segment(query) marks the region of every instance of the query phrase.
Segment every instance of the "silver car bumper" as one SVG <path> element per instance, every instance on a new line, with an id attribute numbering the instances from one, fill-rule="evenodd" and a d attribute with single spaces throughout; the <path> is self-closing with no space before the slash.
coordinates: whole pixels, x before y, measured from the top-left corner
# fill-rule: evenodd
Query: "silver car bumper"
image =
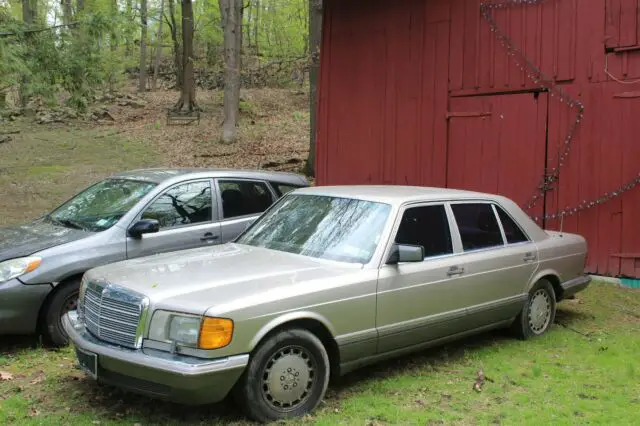
<path id="1" fill-rule="evenodd" d="M 563 290 L 562 294 L 562 298 L 565 299 L 572 296 L 581 291 L 587 288 L 591 281 L 592 281 L 592 277 L 589 275 L 585 275 L 563 282 L 561 286 Z"/>
<path id="2" fill-rule="evenodd" d="M 16 279 L 0 283 L 0 335 L 7 334 L 30 334 L 36 331 L 38 317 L 42 304 L 53 288 L 49 285 L 26 285 Z"/>
<path id="3" fill-rule="evenodd" d="M 237 381 L 247 365 L 249 358 L 248 354 L 212 360 L 207 360 L 168 353 L 152 349 L 131 350 L 108 344 L 97 339 L 89 333 L 78 319 L 76 312 L 69 312 L 62 319 L 63 326 L 75 348 L 79 363 L 87 373 L 99 382 L 111 385 L 137 393 L 186 404 L 204 404 L 217 402 L 223 400 Z"/>

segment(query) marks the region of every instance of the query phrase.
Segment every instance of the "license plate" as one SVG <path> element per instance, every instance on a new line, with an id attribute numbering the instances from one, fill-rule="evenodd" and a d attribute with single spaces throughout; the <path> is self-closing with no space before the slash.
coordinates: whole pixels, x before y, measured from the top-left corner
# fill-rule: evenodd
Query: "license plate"
<path id="1" fill-rule="evenodd" d="M 76 348 L 77 357 L 81 368 L 84 371 L 94 379 L 97 379 L 98 361 L 97 354 L 92 353 Z"/>

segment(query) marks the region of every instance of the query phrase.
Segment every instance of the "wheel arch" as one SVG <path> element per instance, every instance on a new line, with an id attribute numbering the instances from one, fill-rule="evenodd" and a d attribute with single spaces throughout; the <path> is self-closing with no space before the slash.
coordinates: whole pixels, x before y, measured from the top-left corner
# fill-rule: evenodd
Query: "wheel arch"
<path id="1" fill-rule="evenodd" d="M 46 309 L 50 302 L 52 298 L 64 285 L 72 281 L 76 280 L 80 281 L 84 274 L 84 272 L 73 274 L 68 276 L 59 282 L 51 289 L 43 301 L 39 309 L 38 314 L 36 326 L 38 332 L 42 332 L 43 322 L 43 317 L 45 313 Z"/>
<path id="2" fill-rule="evenodd" d="M 286 329 L 293 328 L 298 328 L 306 330 L 312 333 L 321 341 L 327 352 L 329 358 L 331 375 L 332 378 L 339 376 L 340 356 L 339 348 L 335 338 L 335 331 L 331 323 L 325 318 L 317 313 L 309 312 L 296 312 L 283 315 L 273 319 L 263 326 L 251 341 L 249 350 L 252 355 L 260 344 L 274 334 Z"/>
<path id="3" fill-rule="evenodd" d="M 556 270 L 550 269 L 545 269 L 538 272 L 531 281 L 529 287 L 526 291 L 530 291 L 535 284 L 541 280 L 547 280 L 553 287 L 556 299 L 556 303 L 562 300 L 564 291 L 561 285 L 561 281 L 560 276 Z"/>

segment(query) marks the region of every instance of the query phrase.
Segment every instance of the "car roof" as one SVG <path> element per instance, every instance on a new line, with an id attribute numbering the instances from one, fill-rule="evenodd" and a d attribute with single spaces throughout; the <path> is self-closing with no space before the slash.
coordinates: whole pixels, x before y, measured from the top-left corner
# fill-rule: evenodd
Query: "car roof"
<path id="1" fill-rule="evenodd" d="M 345 185 L 343 186 L 319 186 L 297 189 L 295 193 L 302 194 L 330 196 L 348 198 L 353 198 L 396 205 L 411 202 L 464 199 L 481 199 L 486 200 L 501 201 L 503 197 L 493 194 L 463 190 L 446 188 L 394 185 Z"/>
<path id="2" fill-rule="evenodd" d="M 139 169 L 121 172 L 110 176 L 109 178 L 139 180 L 159 184 L 171 180 L 181 180 L 186 177 L 193 178 L 204 178 L 227 177 L 265 180 L 296 185 L 308 185 L 307 181 L 302 175 L 294 173 L 262 170 L 222 168 L 148 168 L 146 169 Z"/>

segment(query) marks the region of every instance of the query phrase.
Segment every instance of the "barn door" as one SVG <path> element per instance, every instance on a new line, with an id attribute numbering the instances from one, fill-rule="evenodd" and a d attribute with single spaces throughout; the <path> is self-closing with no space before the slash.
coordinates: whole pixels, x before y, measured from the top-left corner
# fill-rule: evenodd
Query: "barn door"
<path id="1" fill-rule="evenodd" d="M 447 165 L 447 187 L 465 189 L 499 194 L 510 198 L 521 205 L 529 201 L 544 174 L 546 160 L 548 100 L 546 93 L 526 93 L 476 97 L 454 98 L 450 100 Z M 540 202 L 528 213 L 535 216 L 544 214 L 544 202 Z"/>

